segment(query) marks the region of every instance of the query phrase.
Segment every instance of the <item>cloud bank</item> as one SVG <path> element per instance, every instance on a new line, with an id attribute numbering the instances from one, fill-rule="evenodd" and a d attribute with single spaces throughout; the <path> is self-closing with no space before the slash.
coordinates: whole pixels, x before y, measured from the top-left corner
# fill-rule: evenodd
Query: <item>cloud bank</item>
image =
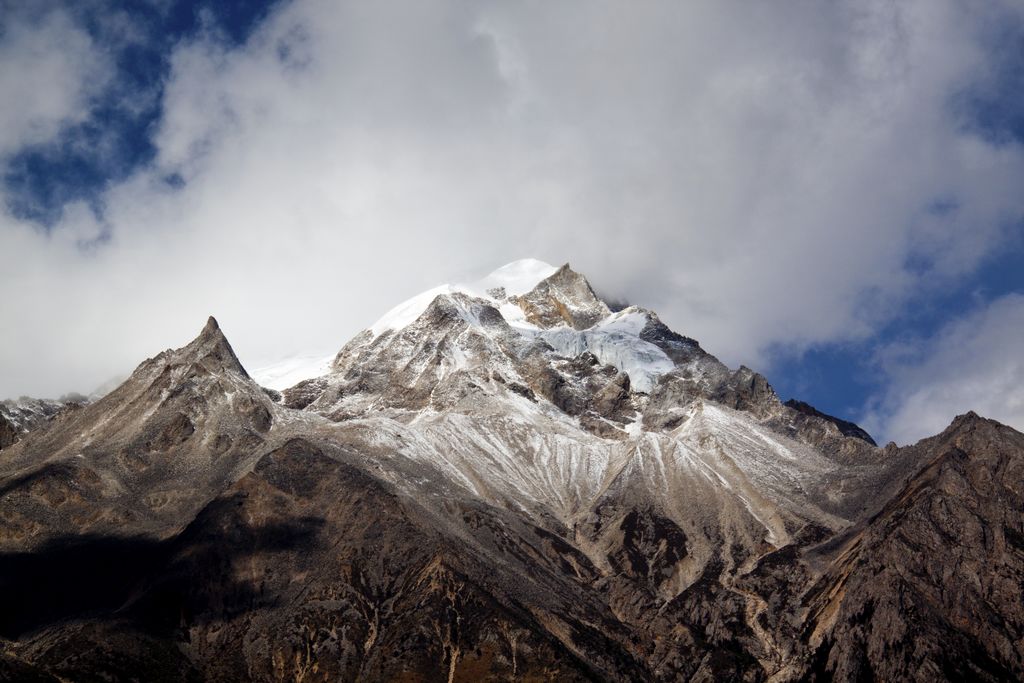
<path id="1" fill-rule="evenodd" d="M 967 276 L 1022 223 L 1024 148 L 975 125 L 974 102 L 999 89 L 1004 56 L 987 48 L 995 27 L 1022 26 L 1024 10 L 1012 1 L 971 5 L 953 0 L 757 3 L 726 2 L 660 3 L 366 3 L 296 0 L 275 10 L 244 45 L 236 48 L 212 29 L 176 46 L 154 137 L 155 160 L 105 191 L 97 205 L 71 204 L 50 231 L 7 214 L 0 221 L 4 333 L 0 342 L 0 395 L 55 394 L 98 384 L 169 344 L 190 339 L 210 313 L 217 315 L 244 362 L 254 366 L 289 354 L 331 352 L 395 303 L 442 281 L 466 279 L 523 256 L 571 263 L 604 292 L 656 309 L 665 320 L 732 364 L 769 365 L 769 349 L 868 339 L 912 302 Z M 68 98 L 22 110 L 0 152 L 51 132 L 89 91 L 88 42 L 63 41 L 48 53 Z M 0 49 L 22 53 L 11 32 Z"/>
<path id="2" fill-rule="evenodd" d="M 1021 350 L 1024 327 L 1024 295 L 1012 294 L 997 299 L 964 317 L 949 324 L 932 339 L 891 345 L 879 351 L 879 360 L 889 385 L 874 401 L 865 421 L 868 428 L 902 444 L 938 433 L 949 424 L 951 417 L 972 410 L 980 414 L 1020 428 L 1024 425 L 1024 355 Z"/>

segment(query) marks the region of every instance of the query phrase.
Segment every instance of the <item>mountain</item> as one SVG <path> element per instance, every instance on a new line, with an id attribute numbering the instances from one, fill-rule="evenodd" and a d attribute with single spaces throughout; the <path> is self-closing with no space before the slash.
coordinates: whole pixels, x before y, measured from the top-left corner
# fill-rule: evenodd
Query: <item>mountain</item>
<path id="1" fill-rule="evenodd" d="M 764 377 L 745 367 L 733 370 L 642 307 L 611 310 L 580 273 L 531 260 L 509 264 L 478 282 L 444 285 L 404 302 L 350 341 L 328 362 L 286 362 L 257 377 L 304 379 L 264 389 L 246 372 L 212 317 L 195 342 L 144 361 L 119 388 L 80 409 L 64 411 L 0 452 L 0 678 L 12 680 L 445 680 L 1015 680 L 1024 675 L 1024 606 L 1019 588 L 1024 577 L 1024 435 L 973 414 L 961 416 L 942 434 L 909 447 L 878 447 L 863 429 L 797 401 L 781 402 Z"/>
<path id="2" fill-rule="evenodd" d="M 24 396 L 16 400 L 11 399 L 0 401 L 0 450 L 12 445 L 23 437 L 26 433 L 44 425 L 64 411 L 77 409 L 89 401 L 86 397 L 71 395 L 58 400 L 30 398 Z"/>

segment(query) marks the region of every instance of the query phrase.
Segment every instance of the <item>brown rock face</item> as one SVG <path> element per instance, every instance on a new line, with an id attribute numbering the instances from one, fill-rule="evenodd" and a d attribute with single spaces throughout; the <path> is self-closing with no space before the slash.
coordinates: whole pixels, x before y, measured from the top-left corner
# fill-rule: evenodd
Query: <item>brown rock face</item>
<path id="1" fill-rule="evenodd" d="M 121 680 L 146 672 L 157 679 L 185 680 L 193 676 L 216 680 L 480 680 L 481 676 L 499 679 L 551 680 L 632 679 L 647 672 L 614 637 L 625 635 L 606 607 L 589 595 L 575 595 L 579 584 L 563 570 L 586 559 L 547 534 L 472 505 L 458 510 L 464 532 L 473 531 L 474 541 L 464 540 L 426 510 L 348 463 L 343 453 L 326 453 L 310 443 L 296 438 L 264 456 L 250 473 L 208 504 L 185 530 L 169 541 L 91 538 L 70 546 L 62 539 L 35 554 L 4 557 L 6 587 L 23 595 L 0 623 L 8 637 L 42 626 L 47 636 L 32 638 L 16 651 L 49 672 L 72 677 L 81 670 Z M 76 589 L 62 591 L 52 613 L 39 613 L 28 596 L 46 588 L 50 581 L 75 579 Z M 46 622 L 68 613 L 119 607 L 117 614 L 72 628 Z M 115 560 L 115 576 L 103 575 L 100 568 Z M 173 654 L 164 645 L 178 643 Z"/>
<path id="2" fill-rule="evenodd" d="M 12 421 L 0 414 L 0 450 L 14 444 L 18 440 L 19 432 Z"/>
<path id="3" fill-rule="evenodd" d="M 862 429 L 797 402 L 783 405 L 763 376 L 743 367 L 734 372 L 642 308 L 611 314 L 582 277 L 564 267 L 523 296 L 490 300 L 458 292 L 439 296 L 408 326 L 361 333 L 340 351 L 331 372 L 280 393 L 263 391 L 245 371 L 213 318 L 193 343 L 143 362 L 123 385 L 96 403 L 57 414 L 0 453 L 0 680 L 213 681 L 700 681 L 1021 680 L 1024 676 L 1024 434 L 972 414 L 959 417 L 944 433 L 910 447 L 878 449 Z"/>
<path id="4" fill-rule="evenodd" d="M 540 283 L 536 288 L 527 294 L 512 298 L 514 302 L 522 308 L 529 322 L 544 328 L 564 324 L 577 329 L 586 329 L 611 312 L 606 304 L 599 299 L 585 278 L 565 264 L 554 274 Z"/>
<path id="5" fill-rule="evenodd" d="M 785 402 L 786 407 L 790 408 L 803 415 L 812 417 L 821 418 L 833 423 L 844 436 L 850 436 L 858 438 L 873 446 L 877 445 L 870 435 L 864 430 L 854 423 L 825 414 L 805 402 L 793 399 L 791 399 Z"/>
<path id="6" fill-rule="evenodd" d="M 937 680 L 1019 680 L 1024 674 L 1024 598 L 1020 589 L 1024 570 L 1024 489 L 1024 434 L 971 414 L 959 417 L 944 433 L 913 447 L 924 455 L 925 465 L 884 509 L 843 543 L 825 575 L 808 592 L 806 600 L 811 612 L 806 628 L 813 651 L 811 677 L 816 679 Z"/>

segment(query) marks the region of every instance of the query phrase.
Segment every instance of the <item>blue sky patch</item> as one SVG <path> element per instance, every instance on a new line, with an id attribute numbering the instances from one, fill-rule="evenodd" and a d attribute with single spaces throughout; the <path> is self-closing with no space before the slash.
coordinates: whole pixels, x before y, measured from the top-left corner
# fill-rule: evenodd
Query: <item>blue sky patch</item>
<path id="1" fill-rule="evenodd" d="M 84 121 L 65 128 L 53 140 L 23 148 L 10 156 L 1 175 L 9 211 L 20 219 L 32 221 L 47 230 L 59 221 L 68 202 L 83 201 L 101 206 L 93 200 L 112 184 L 122 180 L 154 158 L 153 132 L 162 114 L 161 100 L 174 46 L 202 31 L 213 31 L 230 45 L 242 45 L 279 0 L 248 2 L 241 0 L 179 0 L 170 3 L 125 0 L 85 2 L 74 4 L 40 2 L 25 10 L 30 21 L 57 7 L 72 13 L 76 22 L 86 30 L 95 43 L 110 51 L 115 71 L 110 83 L 94 98 Z M 169 183 L 173 188 L 181 177 Z"/>

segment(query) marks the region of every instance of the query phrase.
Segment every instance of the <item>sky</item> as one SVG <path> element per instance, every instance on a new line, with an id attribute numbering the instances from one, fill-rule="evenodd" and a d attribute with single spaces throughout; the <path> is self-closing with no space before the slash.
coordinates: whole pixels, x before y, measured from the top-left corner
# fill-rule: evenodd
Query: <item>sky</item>
<path id="1" fill-rule="evenodd" d="M 765 373 L 782 398 L 799 397 L 830 413 L 862 423 L 878 440 L 906 443 L 939 431 L 967 409 L 1024 428 L 1024 2 L 948 0 L 605 2 L 411 2 L 150 0 L 0 0 L 0 397 L 88 392 L 163 349 L 183 345 L 215 314 L 245 365 L 253 368 L 291 355 L 329 354 L 396 303 L 442 282 L 470 280 L 521 257 L 572 264 L 606 297 L 645 306 L 732 366 L 744 364 Z"/>

